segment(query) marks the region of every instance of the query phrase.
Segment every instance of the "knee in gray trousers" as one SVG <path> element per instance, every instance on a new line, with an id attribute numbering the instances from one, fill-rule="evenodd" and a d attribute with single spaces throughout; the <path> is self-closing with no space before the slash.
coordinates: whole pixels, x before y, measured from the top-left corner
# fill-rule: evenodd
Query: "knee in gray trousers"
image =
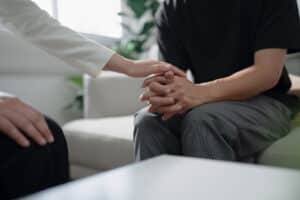
<path id="1" fill-rule="evenodd" d="M 175 118 L 168 122 L 161 121 L 161 117 L 156 114 L 150 113 L 145 109 L 140 110 L 135 116 L 134 140 L 135 158 L 136 161 L 144 160 L 150 158 L 160 155 L 165 154 L 179 154 L 181 151 L 179 141 L 177 137 L 172 130 L 172 125 L 171 121 L 174 121 Z"/>
<path id="2" fill-rule="evenodd" d="M 231 146 L 222 134 L 223 132 L 218 129 L 218 125 L 222 123 L 211 115 L 210 110 L 214 110 L 206 106 L 200 106 L 183 115 L 175 117 L 167 121 L 162 121 L 159 115 L 147 112 L 145 109 L 136 114 L 134 135 L 135 153 L 135 157 L 137 161 L 146 159 L 163 154 L 182 155 L 196 157 L 229 160 L 235 160 L 235 153 Z M 225 130 L 226 133 L 233 132 L 229 130 Z"/>
<path id="3" fill-rule="evenodd" d="M 256 155 L 274 142 L 288 133 L 289 129 L 289 122 L 291 114 L 290 110 L 284 105 L 273 99 L 262 95 L 243 101 L 228 101 L 211 103 L 198 106 L 183 114 L 175 117 L 165 122 L 156 114 L 148 113 L 145 109 L 136 114 L 134 136 L 136 160 L 141 160 L 153 157 L 162 154 L 172 154 L 223 160 L 235 160 L 251 162 Z"/>
<path id="4" fill-rule="evenodd" d="M 199 106 L 186 113 L 182 120 L 180 131 L 181 131 L 181 139 L 182 151 L 183 155 L 188 156 L 194 157 L 215 159 L 222 160 L 235 160 L 236 158 L 235 152 L 232 146 L 234 142 L 236 133 L 237 132 L 235 127 L 228 123 L 224 123 L 216 114 L 213 104 L 207 104 L 205 105 Z"/>

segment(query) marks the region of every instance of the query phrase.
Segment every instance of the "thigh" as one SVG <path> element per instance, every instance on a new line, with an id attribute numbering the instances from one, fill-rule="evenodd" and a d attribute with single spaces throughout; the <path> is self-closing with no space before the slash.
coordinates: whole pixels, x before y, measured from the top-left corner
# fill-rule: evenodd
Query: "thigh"
<path id="1" fill-rule="evenodd" d="M 156 156 L 164 154 L 175 154 L 177 155 L 181 153 L 181 148 L 180 141 L 178 135 L 179 134 L 178 117 L 172 119 L 164 122 L 158 114 L 150 113 L 145 109 L 140 110 L 135 116 L 134 141 L 135 157 L 137 161 L 147 159 Z"/>
<path id="2" fill-rule="evenodd" d="M 69 175 L 68 154 L 66 142 L 61 129 L 55 122 L 50 119 L 47 119 L 48 125 L 53 134 L 55 141 L 54 143 L 42 147 L 31 141 L 31 146 L 28 148 L 23 148 L 18 145 L 12 140 L 3 134 L 0 134 L 0 144 L 1 148 L 0 155 L 1 156 L 0 163 L 0 194 L 10 198 L 28 194 L 34 192 L 44 189 L 48 187 L 67 182 L 69 179 Z"/>
<path id="3" fill-rule="evenodd" d="M 234 150 L 238 159 L 244 159 L 252 156 L 266 148 L 275 141 L 287 134 L 289 130 L 289 124 L 291 115 L 291 111 L 284 105 L 278 101 L 262 95 L 243 101 L 227 101 L 211 103 L 199 106 L 186 113 L 183 121 L 186 123 L 199 123 L 199 127 L 204 118 L 215 132 L 218 132 L 219 136 L 223 137 Z"/>
<path id="4" fill-rule="evenodd" d="M 60 154 L 62 156 L 67 157 L 68 153 L 67 145 L 63 132 L 56 122 L 55 122 L 51 119 L 46 117 L 47 125 L 48 123 L 49 128 L 53 134 L 55 141 L 52 145 L 48 145 L 44 148 L 38 145 L 30 138 L 27 138 L 30 140 L 31 144 L 30 148 L 25 148 L 21 147 L 14 141 L 13 140 L 2 133 L 0 133 L 0 145 L 1 149 L 0 154 L 0 166 L 1 166 L 16 156 L 20 154 L 40 151 L 44 151 L 47 149 L 48 153 L 50 151 L 58 155 Z"/>
<path id="5" fill-rule="evenodd" d="M 157 113 L 152 113 L 148 112 L 147 108 L 143 108 L 135 114 L 135 127 L 142 126 L 146 129 L 152 129 L 153 132 L 158 132 L 156 133 L 164 132 L 161 130 L 166 130 L 176 137 L 179 137 L 180 133 L 180 126 L 182 118 L 182 115 L 178 115 L 166 121 L 162 120 L 162 115 Z"/>

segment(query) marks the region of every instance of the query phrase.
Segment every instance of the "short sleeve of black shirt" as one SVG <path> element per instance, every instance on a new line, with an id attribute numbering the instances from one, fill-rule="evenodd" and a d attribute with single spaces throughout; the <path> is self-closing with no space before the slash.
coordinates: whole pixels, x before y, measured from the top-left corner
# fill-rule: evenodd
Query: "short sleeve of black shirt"
<path id="1" fill-rule="evenodd" d="M 255 61 L 254 56 L 255 52 L 263 49 L 278 48 L 300 51 L 300 24 L 297 4 L 296 0 L 231 0 L 223 1 L 201 0 L 164 0 L 158 13 L 157 22 L 158 33 L 157 38 L 159 48 L 165 60 L 183 69 L 188 69 L 192 71 L 195 83 L 201 83 L 214 80 L 231 75 L 241 70 L 253 65 Z M 284 68 L 281 78 L 277 85 L 263 94 L 279 100 L 287 105 L 292 105 L 288 101 L 287 92 L 290 88 L 291 84 L 286 68 Z"/>
<path id="2" fill-rule="evenodd" d="M 279 48 L 288 49 L 292 51 L 300 50 L 300 24 L 297 4 L 296 0 L 262 0 L 261 20 L 259 21 L 257 29 L 255 49 L 257 51 L 262 49 L 273 48 Z"/>

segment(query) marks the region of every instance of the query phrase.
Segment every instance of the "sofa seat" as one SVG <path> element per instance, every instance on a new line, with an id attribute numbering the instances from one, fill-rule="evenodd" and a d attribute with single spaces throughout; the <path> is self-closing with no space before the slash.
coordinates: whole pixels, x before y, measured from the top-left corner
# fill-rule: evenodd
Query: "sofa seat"
<path id="1" fill-rule="evenodd" d="M 68 143 L 70 154 L 70 158 L 72 177 L 78 178 L 78 174 L 82 174 L 82 176 L 89 175 L 85 173 L 79 173 L 77 169 L 88 171 L 92 170 L 91 174 L 101 171 L 116 168 L 133 162 L 133 157 L 134 153 L 133 148 L 133 116 L 127 116 L 123 117 L 115 117 L 99 119 L 87 119 L 75 121 L 68 124 L 64 127 L 64 129 Z M 295 168 L 300 169 L 300 126 L 292 129 L 290 133 L 284 138 L 278 141 L 271 146 L 264 152 L 260 156 L 259 161 L 261 164 L 268 165 Z"/>
<path id="2" fill-rule="evenodd" d="M 300 127 L 295 127 L 297 128 L 293 128 L 287 136 L 279 140 L 272 145 L 262 153 L 259 159 L 260 164 L 268 165 L 284 167 L 298 169 L 300 169 Z"/>
<path id="3" fill-rule="evenodd" d="M 67 124 L 63 127 L 68 142 L 72 177 L 77 178 L 91 175 L 100 171 L 107 170 L 122 166 L 133 162 L 133 113 L 145 106 L 139 103 L 138 98 L 142 91 L 140 88 L 142 80 L 133 79 L 115 74 L 107 73 L 98 79 L 92 79 L 86 76 L 85 83 L 85 119 L 78 120 Z M 300 169 L 300 117 L 297 117 L 293 123 L 294 127 L 286 137 L 276 142 L 263 152 L 259 159 L 259 163 L 266 165 L 280 166 Z M 291 75 L 292 83 L 292 87 L 290 92 L 300 97 L 300 77 Z"/>
<path id="4" fill-rule="evenodd" d="M 68 145 L 69 151 L 69 157 L 71 165 L 71 176 L 74 178 L 79 178 L 82 176 L 90 175 L 96 172 L 108 170 L 128 164 L 133 162 L 134 157 L 133 148 L 133 116 L 125 116 L 123 117 L 115 117 L 100 119 L 87 119 L 74 121 L 64 126 L 64 130 Z"/>

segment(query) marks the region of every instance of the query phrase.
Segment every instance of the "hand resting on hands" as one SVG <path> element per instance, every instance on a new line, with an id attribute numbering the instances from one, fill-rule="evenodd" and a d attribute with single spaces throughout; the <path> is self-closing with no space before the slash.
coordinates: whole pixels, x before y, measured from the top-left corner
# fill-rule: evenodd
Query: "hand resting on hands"
<path id="1" fill-rule="evenodd" d="M 148 91 L 143 93 L 140 97 L 141 101 L 147 101 L 149 105 L 149 112 L 159 113 L 163 115 L 163 120 L 167 120 L 177 114 L 184 112 L 189 109 L 201 104 L 201 98 L 194 94 L 200 91 L 198 87 L 196 92 L 195 84 L 186 78 L 186 76 L 180 76 L 176 75 L 171 71 L 170 71 L 163 74 L 154 76 L 149 78 L 144 81 L 143 86 L 144 88 L 148 88 Z"/>

